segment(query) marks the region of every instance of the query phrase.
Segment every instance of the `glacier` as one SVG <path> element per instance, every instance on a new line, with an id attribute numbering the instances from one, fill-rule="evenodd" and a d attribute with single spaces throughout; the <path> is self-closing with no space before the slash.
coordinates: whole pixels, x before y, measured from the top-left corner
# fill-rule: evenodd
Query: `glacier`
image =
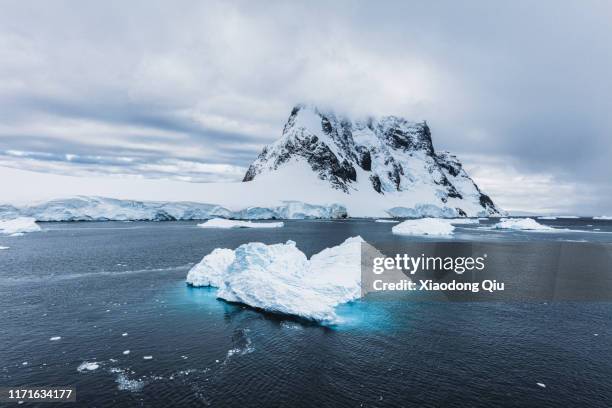
<path id="1" fill-rule="evenodd" d="M 396 235 L 405 235 L 428 236 L 447 237 L 452 235 L 455 228 L 452 224 L 452 220 L 431 218 L 424 218 L 422 219 L 408 220 L 396 225 L 392 229 L 392 233 Z"/>
<path id="2" fill-rule="evenodd" d="M 11 235 L 15 236 L 25 234 L 23 233 L 28 233 L 41 231 L 41 227 L 36 224 L 36 219 L 31 217 L 17 217 L 17 218 L 0 220 L 0 234 Z"/>
<path id="3" fill-rule="evenodd" d="M 136 221 L 140 220 L 157 221 L 186 220 L 201 220 L 217 218 L 246 219 L 290 219 L 347 218 L 346 208 L 338 204 L 325 204 L 317 205 L 294 201 L 283 201 L 277 205 L 269 207 L 247 207 L 233 211 L 220 205 L 192 202 L 168 202 L 124 200 L 102 197 L 79 196 L 63 199 L 56 199 L 36 204 L 22 206 L 10 205 L 0 205 L 0 219 L 7 218 L 29 217 L 37 221 Z"/>
<path id="4" fill-rule="evenodd" d="M 298 249 L 293 241 L 271 245 L 255 242 L 244 244 L 234 250 L 218 248 L 206 256 L 187 273 L 186 283 L 194 287 L 205 286 L 217 287 L 217 297 L 226 301 L 240 303 L 270 312 L 297 316 L 327 324 L 335 324 L 341 322 L 335 311 L 335 306 L 361 298 L 361 244 L 365 241 L 359 236 L 346 239 L 341 245 L 325 249 L 308 259 L 304 253 Z"/>
<path id="5" fill-rule="evenodd" d="M 218 218 L 215 218 L 199 224 L 197 226 L 201 228 L 218 228 L 223 229 L 246 228 L 279 228 L 284 226 L 284 222 L 270 222 L 266 223 L 262 222 L 256 222 L 235 220 L 231 220 Z"/>

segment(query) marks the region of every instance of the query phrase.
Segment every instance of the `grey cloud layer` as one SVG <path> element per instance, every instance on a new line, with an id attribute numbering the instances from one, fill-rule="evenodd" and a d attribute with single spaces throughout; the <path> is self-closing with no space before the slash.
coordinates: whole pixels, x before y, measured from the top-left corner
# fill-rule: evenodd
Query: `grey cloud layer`
<path id="1" fill-rule="evenodd" d="M 433 129 L 436 147 L 465 156 L 478 181 L 507 208 L 598 213 L 612 210 L 612 194 L 607 185 L 612 173 L 611 111 L 612 69 L 611 28 L 612 5 L 603 1 L 435 2 L 172 2 L 43 2 L 1 1 L 0 26 L 0 165 L 58 172 L 121 173 L 204 181 L 236 179 L 264 144 L 277 138 L 291 106 L 297 102 L 314 103 L 355 115 L 396 114 L 419 120 L 427 119 Z"/>

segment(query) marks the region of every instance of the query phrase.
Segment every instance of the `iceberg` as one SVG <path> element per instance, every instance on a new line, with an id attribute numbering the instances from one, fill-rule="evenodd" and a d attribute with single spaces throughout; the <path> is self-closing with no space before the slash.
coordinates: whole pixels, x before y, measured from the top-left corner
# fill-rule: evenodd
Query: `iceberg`
<path id="1" fill-rule="evenodd" d="M 422 218 L 424 219 L 407 220 L 397 225 L 392 228 L 392 233 L 398 235 L 436 236 L 451 236 L 455 228 L 452 224 L 452 220 L 432 218 Z"/>
<path id="2" fill-rule="evenodd" d="M 511 229 L 516 230 L 539 231 L 552 231 L 557 229 L 541 224 L 531 218 L 502 218 L 499 223 L 495 224 L 494 227 L 496 229 Z"/>
<path id="3" fill-rule="evenodd" d="M 223 229 L 242 228 L 278 228 L 284 226 L 283 222 L 259 223 L 248 221 L 231 220 L 218 218 L 215 218 L 199 224 L 197 226 L 201 228 L 219 228 Z"/>
<path id="4" fill-rule="evenodd" d="M 41 231 L 41 229 L 36 223 L 36 219 L 29 217 L 19 217 L 14 219 L 4 220 L 0 220 L 0 233 L 8 235 L 20 235 L 26 233 Z"/>
<path id="5" fill-rule="evenodd" d="M 340 304 L 355 300 L 361 297 L 361 246 L 363 239 L 359 236 L 348 239 L 338 246 L 326 249 L 308 259 L 304 253 L 298 249 L 293 241 L 271 245 L 255 242 L 241 245 L 235 250 L 217 249 L 203 258 L 201 262 L 189 271 L 186 281 L 191 286 L 210 286 L 217 287 L 217 297 L 226 301 L 241 303 L 270 312 L 297 316 L 325 323 L 336 323 L 341 322 L 335 312 L 335 307 Z"/>
<path id="6" fill-rule="evenodd" d="M 250 219 L 307 219 L 330 218 L 347 218 L 347 211 L 344 206 L 337 204 L 319 205 L 309 204 L 297 201 L 283 201 L 278 205 L 267 207 L 250 207 L 234 210 L 215 204 L 192 202 L 169 202 L 124 200 L 102 197 L 79 196 L 71 198 L 57 199 L 22 207 L 6 204 L 0 206 L 0 218 L 30 217 L 38 221 L 160 221 L 187 220 L 203 220 L 217 218 Z"/>
<path id="7" fill-rule="evenodd" d="M 612 220 L 612 216 L 596 216 L 592 218 L 595 220 Z"/>

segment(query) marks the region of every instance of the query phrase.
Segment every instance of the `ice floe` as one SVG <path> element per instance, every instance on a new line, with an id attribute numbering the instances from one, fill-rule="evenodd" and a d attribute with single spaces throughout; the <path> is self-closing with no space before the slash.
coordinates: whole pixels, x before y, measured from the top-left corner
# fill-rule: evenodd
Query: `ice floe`
<path id="1" fill-rule="evenodd" d="M 558 218 L 555 216 L 539 216 L 538 219 L 545 220 L 555 220 Z"/>
<path id="2" fill-rule="evenodd" d="M 97 370 L 100 366 L 100 364 L 96 362 L 89 362 L 85 361 L 78 366 L 77 369 L 78 372 L 92 371 Z"/>
<path id="3" fill-rule="evenodd" d="M 447 219 L 427 218 L 421 219 L 407 220 L 397 225 L 392 228 L 392 233 L 398 235 L 434 236 L 451 236 L 455 228 L 452 224 L 451 220 Z"/>
<path id="4" fill-rule="evenodd" d="M 208 255 L 188 273 L 187 283 L 193 286 L 218 286 L 217 297 L 227 301 L 241 303 L 271 312 L 293 315 L 326 323 L 335 323 L 339 321 L 334 309 L 337 305 L 357 299 L 361 296 L 361 277 L 360 270 L 362 237 L 352 237 L 337 246 L 326 249 L 308 259 L 304 253 L 298 249 L 293 241 L 270 245 L 255 242 L 242 245 L 233 252 L 233 260 L 226 250 L 216 250 Z"/>
<path id="5" fill-rule="evenodd" d="M 375 222 L 380 223 L 398 223 L 399 221 L 400 220 L 384 219 L 376 219 Z"/>
<path id="6" fill-rule="evenodd" d="M 203 223 L 198 224 L 198 227 L 203 228 L 218 228 L 222 229 L 243 228 L 277 228 L 285 226 L 283 222 L 257 222 L 234 220 L 216 218 L 207 221 Z"/>
<path id="7" fill-rule="evenodd" d="M 0 220 L 0 234 L 13 235 L 40 231 L 42 229 L 36 223 L 36 219 L 29 217 L 19 217 L 12 219 L 4 220 Z"/>
<path id="8" fill-rule="evenodd" d="M 0 250 L 6 250 L 10 248 L 5 246 L 0 246 Z"/>
<path id="9" fill-rule="evenodd" d="M 538 223 L 537 221 L 531 218 L 502 218 L 499 223 L 495 224 L 494 227 L 496 229 L 509 229 L 516 230 L 539 231 L 556 231 L 557 229 Z"/>
<path id="10" fill-rule="evenodd" d="M 54 336 L 49 339 L 51 341 L 57 341 L 61 340 L 61 336 Z"/>
<path id="11" fill-rule="evenodd" d="M 592 218 L 595 220 L 612 220 L 612 216 L 607 216 L 603 215 L 605 216 L 596 216 Z"/>

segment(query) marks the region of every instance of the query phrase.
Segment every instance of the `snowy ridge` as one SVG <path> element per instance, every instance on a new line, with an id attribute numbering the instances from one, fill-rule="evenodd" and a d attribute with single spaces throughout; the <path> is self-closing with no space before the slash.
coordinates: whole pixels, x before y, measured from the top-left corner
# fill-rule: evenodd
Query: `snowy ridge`
<path id="1" fill-rule="evenodd" d="M 361 298 L 361 244 L 365 241 L 360 237 L 352 237 L 337 246 L 326 249 L 308 259 L 303 252 L 298 249 L 294 241 L 288 241 L 284 244 L 268 245 L 256 242 L 241 245 L 236 250 L 224 249 L 216 249 L 205 257 L 189 271 L 186 280 L 190 286 L 218 286 L 217 297 L 228 301 L 241 303 L 271 312 L 294 315 L 326 323 L 338 323 L 339 321 L 334 309 L 337 305 Z"/>
<path id="2" fill-rule="evenodd" d="M 347 216 L 345 207 L 337 204 L 325 205 L 314 205 L 293 201 L 286 201 L 277 206 L 269 207 L 249 207 L 236 211 L 232 211 L 220 205 L 190 202 L 166 202 L 123 200 L 99 197 L 75 197 L 73 198 L 53 200 L 39 204 L 20 207 L 9 205 L 0 205 L 0 219 L 7 219 L 21 217 L 29 217 L 36 221 L 98 221 L 117 220 L 121 221 L 144 220 L 162 221 L 175 220 L 201 220 L 217 218 L 250 219 L 292 219 L 343 218 Z"/>
<path id="3" fill-rule="evenodd" d="M 281 138 L 263 150 L 249 168 L 244 178 L 245 183 L 276 173 L 295 173 L 293 168 L 305 166 L 330 188 L 345 193 L 349 202 L 355 192 L 375 193 L 368 196 L 370 200 L 388 202 L 387 213 L 392 216 L 411 217 L 433 216 L 442 217 L 497 215 L 502 213 L 487 195 L 482 193 L 465 171 L 457 158 L 446 152 L 436 153 L 432 143 L 431 132 L 426 122 L 417 123 L 393 116 L 357 121 L 312 107 L 298 105 L 293 110 L 284 128 Z"/>

